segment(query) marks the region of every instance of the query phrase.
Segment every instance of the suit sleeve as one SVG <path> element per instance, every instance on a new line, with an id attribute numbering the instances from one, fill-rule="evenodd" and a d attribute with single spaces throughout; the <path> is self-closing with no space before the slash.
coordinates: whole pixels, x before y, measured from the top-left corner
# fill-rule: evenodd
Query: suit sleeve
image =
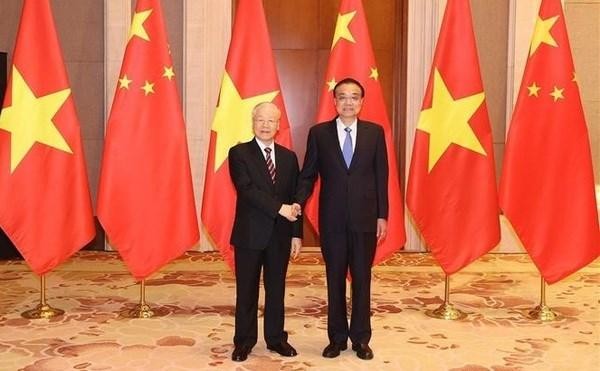
<path id="1" fill-rule="evenodd" d="M 297 221 L 293 222 L 292 227 L 292 237 L 303 238 L 303 218 L 299 217 Z M 291 181 L 295 191 L 297 189 L 299 170 L 298 161 L 296 155 L 292 151 L 293 157 L 293 170 L 292 174 L 293 174 Z"/>
<path id="2" fill-rule="evenodd" d="M 257 188 L 249 174 L 248 163 L 242 157 L 241 153 L 234 147 L 229 150 L 229 165 L 230 175 L 237 192 L 237 197 L 255 207 L 271 217 L 275 219 L 282 204 L 269 194 Z"/>
<path id="3" fill-rule="evenodd" d="M 306 150 L 303 166 L 298 179 L 298 184 L 295 199 L 304 208 L 305 203 L 312 193 L 318 174 L 318 146 L 314 132 L 314 128 L 311 128 L 308 135 Z"/>
<path id="4" fill-rule="evenodd" d="M 389 170 L 387 154 L 387 149 L 385 139 L 385 135 L 383 130 L 380 126 L 378 131 L 375 164 L 377 188 L 378 218 L 388 219 L 388 182 Z"/>

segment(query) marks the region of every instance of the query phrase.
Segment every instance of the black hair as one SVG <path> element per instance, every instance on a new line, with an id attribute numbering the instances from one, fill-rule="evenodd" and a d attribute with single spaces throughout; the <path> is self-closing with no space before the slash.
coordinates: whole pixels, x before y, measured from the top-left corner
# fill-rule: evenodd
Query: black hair
<path id="1" fill-rule="evenodd" d="M 345 84 L 352 84 L 356 85 L 360 88 L 361 92 L 361 98 L 364 98 L 365 92 L 364 88 L 363 87 L 360 83 L 360 82 L 352 78 L 348 77 L 347 77 L 337 82 L 333 90 L 333 95 L 335 99 L 335 97 L 336 91 L 339 86 Z"/>

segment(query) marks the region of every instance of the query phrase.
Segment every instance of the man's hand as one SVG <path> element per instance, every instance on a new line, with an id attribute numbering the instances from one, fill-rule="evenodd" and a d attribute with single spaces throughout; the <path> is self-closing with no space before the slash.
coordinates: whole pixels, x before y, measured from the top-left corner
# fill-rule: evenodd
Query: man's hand
<path id="1" fill-rule="evenodd" d="M 379 244 L 386 237 L 387 233 L 387 220 L 382 218 L 378 218 L 377 221 L 377 230 L 376 234 L 377 238 L 377 244 Z"/>
<path id="2" fill-rule="evenodd" d="M 301 205 L 298 204 L 298 203 L 294 203 L 291 205 L 293 210 L 294 210 L 296 214 L 294 215 L 297 216 L 302 215 Z"/>
<path id="3" fill-rule="evenodd" d="M 302 245 L 302 241 L 301 239 L 297 237 L 293 237 L 291 241 L 291 250 L 290 259 L 295 260 L 298 256 L 301 251 Z"/>
<path id="4" fill-rule="evenodd" d="M 289 221 L 294 222 L 297 220 L 297 214 L 293 206 L 288 204 L 282 204 L 278 213 L 282 216 L 289 220 Z"/>

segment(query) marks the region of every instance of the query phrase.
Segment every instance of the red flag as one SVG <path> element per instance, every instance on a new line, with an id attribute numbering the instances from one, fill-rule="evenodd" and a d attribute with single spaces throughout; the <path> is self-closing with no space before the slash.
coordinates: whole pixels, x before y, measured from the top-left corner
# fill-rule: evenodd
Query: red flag
<path id="1" fill-rule="evenodd" d="M 430 77 L 417 126 L 407 188 L 407 204 L 416 224 L 428 246 L 447 275 L 456 272 L 492 249 L 500 241 L 499 214 L 495 178 L 492 138 L 480 71 L 472 23 L 469 0 L 448 0 L 436 48 Z"/>
<path id="2" fill-rule="evenodd" d="M 100 179 L 98 202 L 98 216 L 107 233 L 109 242 L 118 249 L 129 270 L 136 279 L 143 279 L 182 254 L 199 240 L 199 235 L 193 193 L 185 126 L 174 76 L 172 60 L 169 49 L 160 1 L 156 0 L 138 0 L 132 22 L 129 37 L 107 128 Z"/>
<path id="3" fill-rule="evenodd" d="M 594 181 L 589 140 L 569 43 L 563 11 L 559 0 L 542 0 L 522 81 L 507 140 L 500 191 L 502 209 L 545 280 L 550 283 L 556 282 L 583 267 L 600 255 L 600 234 L 594 189 Z"/>
<path id="4" fill-rule="evenodd" d="M 337 115 L 333 101 L 333 89 L 338 80 L 348 77 L 353 78 L 361 83 L 365 90 L 365 96 L 360 114 L 361 119 L 374 122 L 381 125 L 384 129 L 389 167 L 388 186 L 389 213 L 388 218 L 388 231 L 385 240 L 377 247 L 373 265 L 380 263 L 389 257 L 403 246 L 406 240 L 403 203 L 398 176 L 391 126 L 388 116 L 379 79 L 379 72 L 376 64 L 363 6 L 361 0 L 343 0 L 340 6 L 326 74 L 321 93 L 317 116 L 317 122 L 322 122 L 330 120 Z M 318 181 L 311 197 L 307 203 L 305 213 L 314 228 L 318 233 L 318 197 L 320 185 Z"/>
<path id="5" fill-rule="evenodd" d="M 251 112 L 255 105 L 261 102 L 271 101 L 277 105 L 281 111 L 280 128 L 275 140 L 286 148 L 291 148 L 291 138 L 289 125 L 271 47 L 263 6 L 261 0 L 239 0 L 234 22 L 233 31 L 220 92 L 219 100 L 212 126 L 205 180 L 201 217 L 207 232 L 212 241 L 218 248 L 229 266 L 234 268 L 233 250 L 230 244 L 230 237 L 234 219 L 236 199 L 236 192 L 230 177 L 227 159 L 229 149 L 240 142 L 245 142 L 253 139 Z"/>
<path id="6" fill-rule="evenodd" d="M 79 124 L 48 0 L 26 0 L 24 3 L 4 105 L 0 118 L 0 213 L 0 225 L 24 257 L 32 270 L 39 275 L 45 274 L 66 260 L 94 237 L 95 231 L 83 151 L 81 143 Z"/>

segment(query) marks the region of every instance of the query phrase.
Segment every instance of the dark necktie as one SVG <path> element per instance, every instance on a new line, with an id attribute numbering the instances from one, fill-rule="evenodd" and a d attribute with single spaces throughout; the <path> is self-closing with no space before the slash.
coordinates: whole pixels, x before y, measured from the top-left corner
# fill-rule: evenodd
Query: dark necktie
<path id="1" fill-rule="evenodd" d="M 268 147 L 263 150 L 266 152 L 266 163 L 272 182 L 275 183 L 276 172 L 274 163 L 273 162 L 271 157 L 271 153 L 272 149 Z"/>

